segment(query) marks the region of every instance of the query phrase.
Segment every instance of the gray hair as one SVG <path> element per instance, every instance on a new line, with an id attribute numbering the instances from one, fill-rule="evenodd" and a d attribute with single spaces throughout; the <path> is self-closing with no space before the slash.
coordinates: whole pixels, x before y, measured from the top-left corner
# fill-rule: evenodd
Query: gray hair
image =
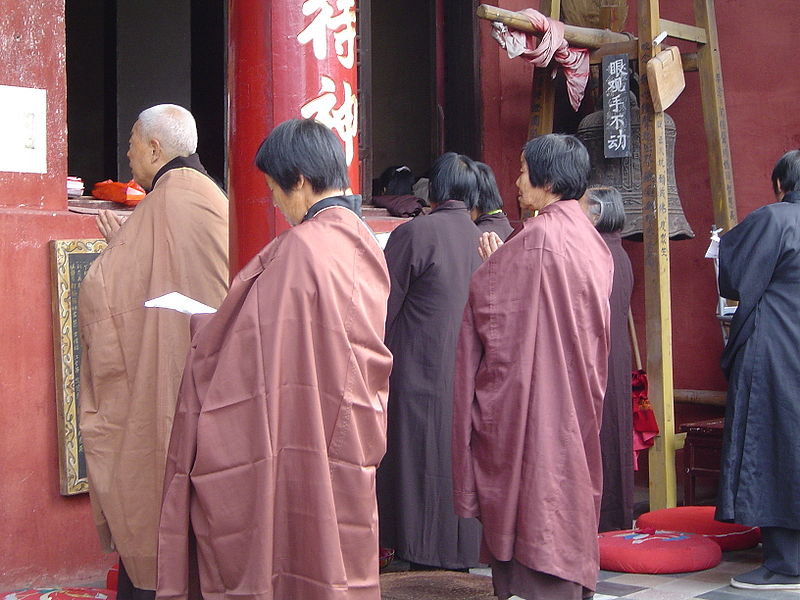
<path id="1" fill-rule="evenodd" d="M 154 106 L 143 111 L 139 114 L 140 134 L 145 141 L 158 140 L 165 154 L 171 157 L 181 156 L 186 157 L 196 152 L 198 136 L 195 119 L 191 113 L 183 107 L 172 104 L 163 104 Z"/>
<path id="2" fill-rule="evenodd" d="M 587 207 L 588 215 L 594 223 L 597 230 L 602 233 L 610 233 L 621 231 L 624 227 L 625 218 L 623 198 L 616 188 L 604 186 L 596 186 L 587 189 Z"/>

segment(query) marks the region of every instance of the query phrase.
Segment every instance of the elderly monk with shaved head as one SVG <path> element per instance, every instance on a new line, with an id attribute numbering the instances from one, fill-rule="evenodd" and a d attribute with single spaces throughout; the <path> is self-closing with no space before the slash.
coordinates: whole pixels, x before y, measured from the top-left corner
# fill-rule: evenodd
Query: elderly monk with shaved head
<path id="1" fill-rule="evenodd" d="M 110 210 L 98 215 L 98 225 L 109 244 L 88 271 L 80 290 L 79 315 L 82 350 L 80 397 L 80 424 L 85 450 L 93 512 L 104 549 L 121 554 L 118 598 L 144 600 L 155 595 L 158 527 L 167 449 L 181 376 L 190 341 L 189 317 L 173 310 L 144 307 L 146 300 L 176 291 L 216 308 L 225 296 L 228 280 L 228 200 L 213 180 L 208 176 L 195 153 L 197 144 L 196 124 L 190 112 L 177 105 L 157 105 L 142 112 L 132 128 L 128 156 L 134 179 L 149 192 L 124 223 Z"/>

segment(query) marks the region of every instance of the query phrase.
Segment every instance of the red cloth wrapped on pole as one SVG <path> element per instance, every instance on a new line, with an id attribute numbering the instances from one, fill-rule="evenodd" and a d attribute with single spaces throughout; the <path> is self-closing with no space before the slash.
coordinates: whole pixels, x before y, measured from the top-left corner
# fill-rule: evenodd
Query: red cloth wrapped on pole
<path id="1" fill-rule="evenodd" d="M 638 470 L 638 453 L 654 445 L 654 439 L 659 433 L 659 427 L 648 396 L 648 384 L 646 372 L 641 369 L 632 371 L 633 432 L 634 438 L 634 468 Z"/>
<path id="2" fill-rule="evenodd" d="M 526 9 L 518 12 L 530 19 L 532 26 L 542 33 L 541 42 L 532 34 L 517 30 L 509 30 L 505 25 L 494 23 L 493 36 L 508 53 L 510 59 L 521 55 L 536 67 L 545 67 L 554 59 L 560 64 L 565 74 L 569 98 L 573 109 L 577 111 L 583 98 L 589 75 L 589 53 L 587 49 L 570 47 L 564 38 L 564 24 L 557 20 L 551 19 L 533 9 Z"/>

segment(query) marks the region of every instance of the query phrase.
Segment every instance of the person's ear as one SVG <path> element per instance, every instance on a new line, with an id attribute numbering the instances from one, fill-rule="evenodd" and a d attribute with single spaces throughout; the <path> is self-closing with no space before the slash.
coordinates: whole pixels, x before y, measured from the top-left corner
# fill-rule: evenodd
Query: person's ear
<path id="1" fill-rule="evenodd" d="M 300 174 L 296 183 L 293 187 L 292 192 L 309 195 L 313 192 L 313 187 L 310 180 L 305 177 L 304 175 Z"/>
<path id="2" fill-rule="evenodd" d="M 159 141 L 155 139 L 151 139 L 149 143 L 151 154 L 151 162 L 155 163 L 159 161 L 162 155 L 162 149 Z"/>
<path id="3" fill-rule="evenodd" d="M 774 185 L 776 190 L 775 197 L 778 202 L 782 201 L 785 195 L 785 193 L 782 187 L 780 179 L 775 179 Z"/>

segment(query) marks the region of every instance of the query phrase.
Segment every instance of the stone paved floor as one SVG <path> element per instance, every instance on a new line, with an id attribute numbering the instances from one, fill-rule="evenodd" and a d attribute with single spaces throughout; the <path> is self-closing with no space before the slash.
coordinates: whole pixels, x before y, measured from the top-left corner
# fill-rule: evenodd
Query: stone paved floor
<path id="1" fill-rule="evenodd" d="M 597 590 L 593 600 L 614 600 L 620 598 L 627 600 L 800 600 L 800 591 L 760 591 L 742 590 L 731 587 L 729 583 L 731 576 L 748 571 L 758 566 L 761 560 L 761 551 L 759 547 L 749 550 L 723 553 L 723 560 L 716 568 L 692 573 L 664 575 L 632 574 L 607 571 L 600 572 Z M 409 566 L 398 559 L 387 570 L 406 570 Z M 490 576 L 490 569 L 471 569 L 472 574 Z M 104 582 L 99 581 L 82 584 L 87 587 L 104 587 Z M 431 600 L 447 600 L 432 597 Z"/>
<path id="2" fill-rule="evenodd" d="M 749 550 L 723 553 L 723 561 L 713 569 L 698 572 L 664 575 L 635 574 L 605 571 L 600 572 L 597 590 L 593 600 L 614 600 L 620 598 L 627 600 L 800 600 L 800 591 L 753 591 L 734 588 L 729 585 L 730 578 L 734 575 L 752 570 L 761 564 L 761 553 L 760 546 Z M 388 569 L 393 571 L 407 569 L 409 565 L 397 559 Z M 474 574 L 490 576 L 490 570 L 486 568 L 479 568 L 469 571 Z"/>
<path id="3" fill-rule="evenodd" d="M 629 600 L 800 600 L 800 592 L 792 591 L 759 591 L 743 590 L 731 587 L 729 583 L 731 576 L 754 569 L 761 564 L 761 551 L 759 547 L 749 550 L 723 553 L 723 562 L 713 569 L 691 573 L 664 575 L 631 574 L 606 571 L 601 571 L 594 600 L 613 600 L 619 598 Z M 472 573 L 490 575 L 489 569 L 472 569 Z"/>

